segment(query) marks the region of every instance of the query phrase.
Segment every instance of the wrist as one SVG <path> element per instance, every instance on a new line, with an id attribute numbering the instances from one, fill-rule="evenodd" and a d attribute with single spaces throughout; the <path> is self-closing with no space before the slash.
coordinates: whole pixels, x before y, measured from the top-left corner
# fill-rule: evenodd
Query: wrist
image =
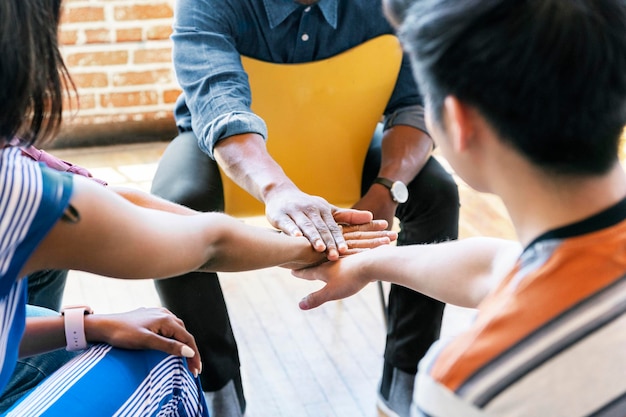
<path id="1" fill-rule="evenodd" d="M 294 183 L 287 179 L 285 181 L 279 182 L 273 182 L 266 185 L 262 187 L 261 196 L 263 201 L 266 206 L 269 201 L 275 198 L 280 198 L 280 194 L 290 194 L 300 191 Z"/>
<path id="2" fill-rule="evenodd" d="M 64 308 L 61 312 L 64 317 L 64 327 L 66 342 L 66 351 L 77 351 L 86 349 L 88 347 L 85 329 L 85 316 L 93 313 L 93 310 L 87 306 L 69 306 Z"/>
<path id="3" fill-rule="evenodd" d="M 390 179 L 385 177 L 379 176 L 374 180 L 374 184 L 378 184 L 381 185 L 387 189 L 390 197 L 394 203 L 401 204 L 406 203 L 409 197 L 407 185 L 401 181 L 397 180 Z"/>

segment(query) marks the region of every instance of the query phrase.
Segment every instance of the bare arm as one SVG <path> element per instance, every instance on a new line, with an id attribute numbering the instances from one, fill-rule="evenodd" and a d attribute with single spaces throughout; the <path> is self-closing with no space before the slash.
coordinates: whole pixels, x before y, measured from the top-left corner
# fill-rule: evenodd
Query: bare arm
<path id="1" fill-rule="evenodd" d="M 430 157 L 433 145 L 432 139 L 424 132 L 416 128 L 405 125 L 396 125 L 386 130 L 383 135 L 381 154 L 381 165 L 378 175 L 395 181 L 399 180 L 407 184 L 415 178 L 424 166 Z M 376 219 L 386 219 L 391 226 L 398 204 L 391 199 L 388 189 L 380 184 L 374 183 L 363 197 L 355 204 L 354 208 L 371 211 Z"/>
<path id="2" fill-rule="evenodd" d="M 302 300 L 300 306 L 304 309 L 314 308 L 328 301 L 344 298 L 354 294 L 370 282 L 382 277 L 387 281 L 410 288 L 444 302 L 466 307 L 476 307 L 513 265 L 522 250 L 517 242 L 501 239 L 479 237 L 428 245 L 411 245 L 399 247 L 381 247 L 362 255 L 358 254 L 333 263 L 307 269 L 292 271 L 295 276 L 310 280 L 320 280 L 327 283 L 322 289 L 309 295 Z"/>
<path id="3" fill-rule="evenodd" d="M 343 210 L 331 205 L 323 198 L 303 193 L 286 175 L 282 169 L 268 153 L 263 138 L 256 134 L 244 134 L 230 137 L 221 141 L 214 149 L 215 158 L 227 175 L 252 195 L 266 205 L 266 215 L 271 225 L 291 236 L 305 236 L 316 250 L 320 252 L 327 251 L 328 259 L 334 260 L 346 252 L 347 246 L 335 217 L 337 213 Z M 368 216 L 371 214 L 349 210 L 356 216 Z"/>
<path id="4" fill-rule="evenodd" d="M 325 258 L 323 254 L 313 251 L 306 239 L 286 236 L 263 228 L 252 227 L 221 213 L 206 213 L 182 216 L 177 214 L 139 207 L 106 189 L 80 177 L 76 177 L 71 203 L 78 211 L 81 220 L 75 223 L 59 221 L 29 259 L 22 271 L 24 275 L 41 269 L 74 269 L 87 271 L 102 275 L 123 278 L 159 278 L 179 275 L 202 267 L 217 271 L 237 271 L 262 268 L 291 262 L 316 263 Z M 387 242 L 393 239 L 393 235 L 381 235 Z"/>
<path id="5" fill-rule="evenodd" d="M 86 340 L 90 343 L 104 342 L 117 347 L 128 349 L 157 349 L 173 355 L 189 357 L 188 362 L 191 370 L 199 373 L 202 367 L 197 346 L 193 337 L 185 328 L 181 320 L 165 309 L 161 308 L 142 308 L 126 313 L 85 315 L 84 320 Z M 66 347 L 64 323 L 64 317 L 59 315 L 44 317 L 27 317 L 25 332 L 20 343 L 20 357 L 26 357 Z"/>
<path id="6" fill-rule="evenodd" d="M 198 212 L 189 208 L 169 201 L 154 195 L 128 187 L 114 186 L 109 186 L 108 188 L 132 203 L 138 206 L 173 213 L 185 215 L 191 215 L 198 214 Z"/>

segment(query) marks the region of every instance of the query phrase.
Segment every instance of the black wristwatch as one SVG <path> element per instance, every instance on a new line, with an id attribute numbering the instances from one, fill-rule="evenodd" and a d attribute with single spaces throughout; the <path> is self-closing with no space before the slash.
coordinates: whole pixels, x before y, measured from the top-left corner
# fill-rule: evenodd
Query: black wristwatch
<path id="1" fill-rule="evenodd" d="M 393 201 L 400 204 L 405 203 L 408 199 L 408 191 L 407 187 L 403 182 L 399 181 L 393 181 L 389 179 L 382 177 L 377 177 L 374 181 L 374 183 L 378 183 L 388 188 L 390 192 L 391 197 Z"/>

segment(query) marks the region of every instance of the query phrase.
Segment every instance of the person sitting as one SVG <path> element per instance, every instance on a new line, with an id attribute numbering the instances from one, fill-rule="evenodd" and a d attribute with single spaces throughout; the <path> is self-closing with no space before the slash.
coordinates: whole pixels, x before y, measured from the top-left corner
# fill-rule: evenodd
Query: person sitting
<path id="1" fill-rule="evenodd" d="M 150 191 L 160 197 L 203 211 L 223 211 L 225 207 L 221 172 L 263 204 L 268 222 L 288 235 L 304 234 L 319 251 L 341 243 L 332 214 L 336 208 L 332 203 L 306 190 L 268 150 L 274 136 L 266 120 L 251 107 L 253 92 L 241 60 L 241 56 L 285 66 L 317 62 L 340 55 L 382 35 L 393 35 L 394 31 L 382 12 L 382 0 L 178 0 L 176 4 L 173 29 L 173 66 L 182 91 L 174 110 L 179 134 L 169 144 L 160 161 Z M 361 174 L 361 197 L 352 207 L 368 211 L 391 224 L 396 216 L 399 220 L 398 245 L 447 241 L 458 237 L 459 199 L 457 186 L 453 178 L 432 154 L 433 142 L 424 123 L 422 97 L 413 79 L 408 58 L 404 57 L 391 95 L 380 117 L 385 122 L 372 132 Z M 240 417 L 246 408 L 237 344 L 217 274 L 190 273 L 182 279 L 158 280 L 155 284 L 162 304 L 182 318 L 196 337 L 203 356 L 212 358 L 204 364 L 212 371 L 202 375 L 202 383 L 211 406 L 223 417 Z M 378 408 L 389 417 L 408 417 L 411 394 L 418 361 L 439 334 L 444 304 L 394 283 L 390 289 L 387 306 L 387 332 L 378 393 Z M 318 124 L 311 120 L 300 125 L 301 130 L 325 134 Z M 332 160 L 320 158 L 317 162 L 319 171 L 332 170 Z M 208 305 L 196 295 L 210 293 L 218 302 Z M 240 406 L 224 409 L 219 405 L 235 397 Z M 294 158 L 309 158 L 306 152 L 293 148 Z M 216 318 L 210 323 L 195 318 L 207 315 Z"/>
<path id="2" fill-rule="evenodd" d="M 327 285 L 300 301 L 305 310 L 352 294 L 369 282 L 383 278 L 449 303 L 478 309 L 475 320 L 463 334 L 434 344 L 419 365 L 412 405 L 413 416 L 621 416 L 626 414 L 626 200 L 626 175 L 618 157 L 621 133 L 626 123 L 626 3 L 622 0 L 436 0 L 422 1 L 386 0 L 391 20 L 399 23 L 402 42 L 412 61 L 415 76 L 424 92 L 429 130 L 441 152 L 462 179 L 478 191 L 496 194 L 503 200 L 520 241 L 475 237 L 441 244 L 382 248 L 315 268 L 293 271 L 297 277 L 324 280 Z"/>
<path id="3" fill-rule="evenodd" d="M 61 0 L 8 0 L 0 3 L 0 96 L 0 296 L 1 321 L 0 330 L 0 389 L 4 389 L 12 375 L 17 359 L 65 347 L 70 351 L 85 351 L 68 362 L 15 403 L 4 415 L 86 416 L 146 416 L 159 415 L 208 416 L 208 411 L 198 376 L 203 367 L 194 337 L 179 318 L 165 308 L 144 308 L 120 314 L 94 314 L 85 306 L 65 307 L 62 313 L 26 318 L 28 277 L 39 271 L 76 269 L 123 279 L 164 278 L 194 270 L 217 271 L 238 271 L 277 265 L 288 267 L 304 267 L 358 252 L 395 240 L 395 233 L 385 231 L 387 221 L 372 221 L 372 213 L 346 209 L 334 214 L 337 222 L 345 224 L 341 234 L 346 243 L 333 253 L 315 251 L 305 237 L 293 237 L 268 229 L 253 227 L 220 213 L 199 213 L 138 191 L 115 192 L 83 176 L 54 170 L 25 156 L 22 150 L 53 139 L 61 126 L 65 86 L 71 86 L 71 80 L 58 49 L 57 35 L 61 6 Z"/>

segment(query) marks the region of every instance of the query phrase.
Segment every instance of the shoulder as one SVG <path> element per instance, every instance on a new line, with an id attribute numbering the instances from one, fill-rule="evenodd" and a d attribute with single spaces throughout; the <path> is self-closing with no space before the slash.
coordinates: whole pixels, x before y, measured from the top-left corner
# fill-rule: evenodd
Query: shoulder
<path id="1" fill-rule="evenodd" d="M 58 220 L 69 203 L 73 183 L 71 174 L 55 172 L 23 156 L 19 148 L 4 148 L 0 153 L 0 210 L 3 220 L 0 224 L 0 238 L 2 242 L 0 257 L 4 259 L 11 258 L 17 247 L 24 248 L 37 245 L 56 221 Z"/>

